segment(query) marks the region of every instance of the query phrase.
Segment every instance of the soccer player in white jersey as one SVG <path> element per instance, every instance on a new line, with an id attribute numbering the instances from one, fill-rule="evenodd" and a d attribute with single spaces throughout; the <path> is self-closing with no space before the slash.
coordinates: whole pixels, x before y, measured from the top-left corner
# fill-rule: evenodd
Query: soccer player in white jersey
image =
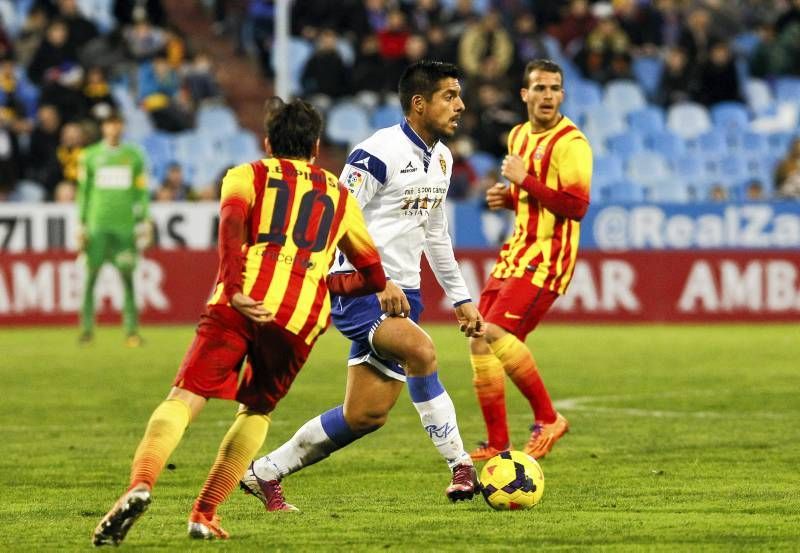
<path id="1" fill-rule="evenodd" d="M 379 130 L 354 148 L 348 158 L 340 179 L 360 203 L 370 232 L 380 252 L 388 282 L 384 293 L 357 298 L 332 295 L 332 317 L 336 328 L 352 341 L 344 403 L 306 422 L 287 443 L 252 463 L 242 480 L 242 488 L 260 499 L 269 511 L 296 510 L 285 502 L 279 482 L 282 478 L 319 461 L 384 424 L 406 381 L 412 401 L 420 416 L 423 427 L 453 473 L 445 494 L 452 501 L 471 499 L 476 492 L 475 470 L 460 436 L 453 404 L 438 377 L 435 348 L 429 336 L 417 324 L 422 308 L 420 293 L 420 263 L 423 250 L 438 280 L 453 305 L 461 330 L 469 337 L 483 334 L 483 321 L 471 299 L 455 259 L 447 228 L 444 206 L 453 164 L 452 152 L 439 140 L 454 134 L 465 106 L 460 96 L 459 70 L 452 64 L 423 60 L 408 67 L 399 81 L 399 95 L 406 118 L 401 124 Z M 353 271 L 345 257 L 339 254 L 331 271 Z"/>

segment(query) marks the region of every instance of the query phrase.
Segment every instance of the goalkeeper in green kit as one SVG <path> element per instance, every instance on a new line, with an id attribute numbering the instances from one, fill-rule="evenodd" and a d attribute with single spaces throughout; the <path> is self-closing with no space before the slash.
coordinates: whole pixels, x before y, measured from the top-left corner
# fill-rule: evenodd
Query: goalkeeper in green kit
<path id="1" fill-rule="evenodd" d="M 153 235 L 148 213 L 148 192 L 145 156 L 136 146 L 120 143 L 125 124 L 119 114 L 114 113 L 102 121 L 102 140 L 88 147 L 82 152 L 79 163 L 77 199 L 80 225 L 78 241 L 80 250 L 85 254 L 87 271 L 81 314 L 81 343 L 92 342 L 95 319 L 94 289 L 99 271 L 106 261 L 110 262 L 119 270 L 124 287 L 123 321 L 126 333 L 126 345 L 134 348 L 142 344 L 138 331 L 138 315 L 135 302 L 133 276 L 139 251 L 148 245 Z"/>

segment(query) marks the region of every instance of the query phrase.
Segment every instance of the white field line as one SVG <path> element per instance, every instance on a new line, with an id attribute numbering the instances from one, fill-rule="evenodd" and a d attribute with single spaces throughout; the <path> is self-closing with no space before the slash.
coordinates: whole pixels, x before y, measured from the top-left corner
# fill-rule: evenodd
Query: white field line
<path id="1" fill-rule="evenodd" d="M 598 402 L 614 400 L 640 399 L 644 397 L 653 397 L 654 394 L 643 394 L 645 395 L 609 396 L 584 396 L 559 400 L 554 402 L 557 409 L 567 411 L 577 411 L 618 414 L 641 417 L 664 418 L 694 418 L 717 419 L 729 419 L 737 415 L 731 412 L 707 411 L 676 411 L 604 406 L 592 404 Z M 784 419 L 794 414 L 789 413 L 763 412 L 750 412 L 746 414 L 748 418 Z"/>

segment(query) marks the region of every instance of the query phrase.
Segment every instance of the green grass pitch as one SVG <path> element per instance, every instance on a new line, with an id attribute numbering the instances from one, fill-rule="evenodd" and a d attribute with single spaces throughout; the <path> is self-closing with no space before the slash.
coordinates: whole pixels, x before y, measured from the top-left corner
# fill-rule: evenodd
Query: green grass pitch
<path id="1" fill-rule="evenodd" d="M 493 512 L 480 500 L 452 505 L 443 496 L 449 473 L 422 429 L 405 392 L 383 429 L 284 481 L 287 498 L 303 510 L 298 514 L 267 514 L 256 500 L 236 491 L 220 509 L 224 527 L 233 535 L 229 542 L 193 543 L 185 536 L 187 515 L 236 408 L 231 402 L 213 401 L 188 431 L 157 486 L 149 512 L 131 529 L 123 548 L 153 551 L 484 551 L 588 550 L 705 551 L 798 550 L 800 546 L 800 342 L 796 325 L 652 326 L 561 326 L 544 324 L 529 340 L 558 408 L 570 419 L 572 430 L 541 463 L 547 480 L 544 496 L 538 507 L 526 512 Z M 126 485 L 130 459 L 149 415 L 164 395 L 193 334 L 192 327 L 145 327 L 145 348 L 125 350 L 119 327 L 102 328 L 93 347 L 78 348 L 76 328 L 2 330 L 0 334 L 0 368 L 3 389 L 0 404 L 0 551 L 89 551 L 91 530 Z M 277 407 L 264 451 L 281 443 L 304 421 L 343 400 L 347 343 L 332 329 L 321 340 L 286 399 Z M 438 349 L 441 376 L 457 407 L 462 437 L 469 448 L 485 434 L 472 389 L 466 342 L 452 326 L 429 326 Z M 521 448 L 526 438 L 530 410 L 510 382 L 506 393 L 513 441 Z"/>

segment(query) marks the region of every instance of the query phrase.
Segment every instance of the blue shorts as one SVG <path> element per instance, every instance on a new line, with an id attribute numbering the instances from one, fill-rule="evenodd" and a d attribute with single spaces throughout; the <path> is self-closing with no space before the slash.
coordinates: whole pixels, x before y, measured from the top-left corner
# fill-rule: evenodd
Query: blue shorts
<path id="1" fill-rule="evenodd" d="M 379 301 L 375 294 L 359 297 L 351 297 L 332 294 L 331 299 L 331 317 L 336 328 L 346 337 L 352 341 L 348 364 L 350 366 L 366 363 L 388 376 L 404 382 L 406 378 L 404 369 L 398 362 L 381 357 L 372 346 L 372 339 L 375 331 L 381 323 L 388 315 L 381 310 Z M 420 289 L 403 289 L 411 308 L 410 319 L 417 324 L 424 308 L 421 301 Z"/>

